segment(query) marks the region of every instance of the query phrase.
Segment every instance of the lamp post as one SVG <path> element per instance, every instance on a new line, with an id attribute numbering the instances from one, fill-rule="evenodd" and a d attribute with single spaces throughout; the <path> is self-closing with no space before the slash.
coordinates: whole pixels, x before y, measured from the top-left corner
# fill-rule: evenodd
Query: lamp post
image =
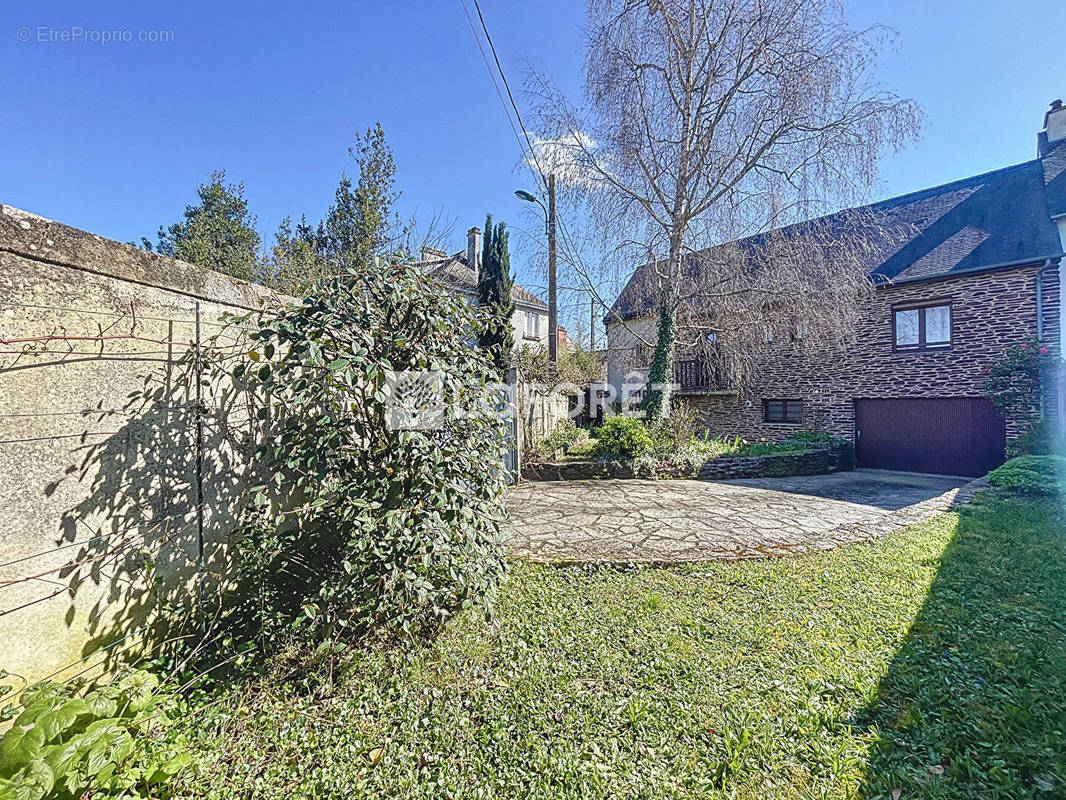
<path id="1" fill-rule="evenodd" d="M 557 365 L 558 359 L 557 276 L 556 227 L 556 198 L 554 173 L 548 176 L 548 204 L 546 208 L 542 201 L 531 193 L 523 190 L 518 190 L 514 193 L 519 199 L 540 205 L 545 214 L 548 245 L 548 331 L 549 335 L 548 348 L 549 363 L 553 366 Z"/>

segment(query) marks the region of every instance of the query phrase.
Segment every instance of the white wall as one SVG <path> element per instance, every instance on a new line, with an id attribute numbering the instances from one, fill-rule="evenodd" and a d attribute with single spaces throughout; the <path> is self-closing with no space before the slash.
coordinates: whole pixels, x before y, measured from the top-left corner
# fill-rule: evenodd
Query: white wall
<path id="1" fill-rule="evenodd" d="M 547 311 L 518 305 L 512 317 L 512 326 L 514 330 L 514 345 L 516 349 L 525 344 L 534 350 L 548 348 L 548 316 Z M 535 333 L 527 331 L 527 313 L 534 313 L 537 317 L 537 325 Z"/>

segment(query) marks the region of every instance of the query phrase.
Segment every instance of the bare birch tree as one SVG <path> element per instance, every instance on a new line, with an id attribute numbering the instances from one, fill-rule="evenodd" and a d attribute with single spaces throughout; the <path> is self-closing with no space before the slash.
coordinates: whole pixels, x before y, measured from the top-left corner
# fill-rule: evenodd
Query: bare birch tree
<path id="1" fill-rule="evenodd" d="M 871 75 L 885 38 L 882 29 L 854 30 L 847 25 L 841 4 L 814 0 L 589 0 L 584 103 L 572 104 L 544 76 L 532 74 L 542 131 L 570 161 L 604 234 L 641 247 L 654 268 L 645 281 L 659 320 L 645 408 L 652 417 L 668 415 L 675 346 L 688 321 L 721 329 L 706 331 L 702 343 L 718 345 L 731 333 L 755 326 L 766 310 L 787 306 L 792 317 L 814 314 L 827 329 L 840 329 L 864 284 L 865 244 L 847 231 L 808 228 L 764 237 L 762 255 L 747 247 L 705 248 L 784 225 L 860 198 L 876 178 L 877 159 L 886 148 L 900 149 L 920 128 L 920 111 L 915 104 L 880 88 Z"/>

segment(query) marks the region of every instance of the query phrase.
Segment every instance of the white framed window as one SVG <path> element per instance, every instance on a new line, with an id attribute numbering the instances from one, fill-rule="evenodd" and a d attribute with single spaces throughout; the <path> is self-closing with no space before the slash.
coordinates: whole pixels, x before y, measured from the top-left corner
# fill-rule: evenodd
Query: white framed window
<path id="1" fill-rule="evenodd" d="M 528 311 L 525 316 L 525 338 L 540 338 L 540 314 L 534 311 Z"/>

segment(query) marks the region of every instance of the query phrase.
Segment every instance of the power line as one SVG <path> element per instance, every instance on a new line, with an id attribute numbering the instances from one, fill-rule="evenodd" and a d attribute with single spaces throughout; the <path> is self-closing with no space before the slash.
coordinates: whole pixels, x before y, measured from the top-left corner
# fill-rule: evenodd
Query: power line
<path id="1" fill-rule="evenodd" d="M 480 7 L 479 0 L 472 0 L 486 40 L 488 44 L 507 95 L 508 99 L 525 141 L 525 146 L 518 140 L 519 148 L 525 153 L 527 147 L 533 166 L 524 158 L 522 159 L 546 192 L 547 186 L 545 172 L 521 116 Z M 575 245 L 562 218 L 558 218 L 557 223 L 563 239 L 570 252 L 570 260 L 583 274 L 589 286 L 588 291 L 605 309 L 610 309 L 596 290 L 589 275 L 589 271 Z M 472 22 L 464 0 L 459 0 L 470 22 L 474 36 L 498 94 L 499 88 L 486 57 L 479 38 L 473 28 Z M 518 135 L 505 103 L 504 110 L 517 139 Z"/>
<path id="2" fill-rule="evenodd" d="M 480 38 L 477 33 L 473 20 L 466 5 L 465 0 L 459 0 L 461 6 L 466 17 L 476 44 L 482 57 L 492 83 L 505 113 L 505 116 L 518 144 L 524 155 L 524 149 L 521 138 L 509 112 L 507 102 L 504 98 L 495 74 L 489 62 Z M 484 30 L 484 20 L 478 7 L 478 14 Z M 500 73 L 506 84 L 506 79 L 501 71 Z M 492 46 L 491 39 L 489 39 L 490 48 Z M 510 91 L 508 87 L 507 92 L 510 97 Z M 496 59 L 497 66 L 499 64 L 498 58 Z M 494 59 L 495 57 L 495 51 L 493 50 Z"/>
<path id="3" fill-rule="evenodd" d="M 534 177 L 539 179 L 546 192 L 547 188 L 545 174 L 518 108 L 489 31 L 480 7 L 478 0 L 472 0 L 487 42 L 492 53 L 498 71 L 506 91 L 509 102 L 521 129 L 530 155 L 536 167 Z"/>

